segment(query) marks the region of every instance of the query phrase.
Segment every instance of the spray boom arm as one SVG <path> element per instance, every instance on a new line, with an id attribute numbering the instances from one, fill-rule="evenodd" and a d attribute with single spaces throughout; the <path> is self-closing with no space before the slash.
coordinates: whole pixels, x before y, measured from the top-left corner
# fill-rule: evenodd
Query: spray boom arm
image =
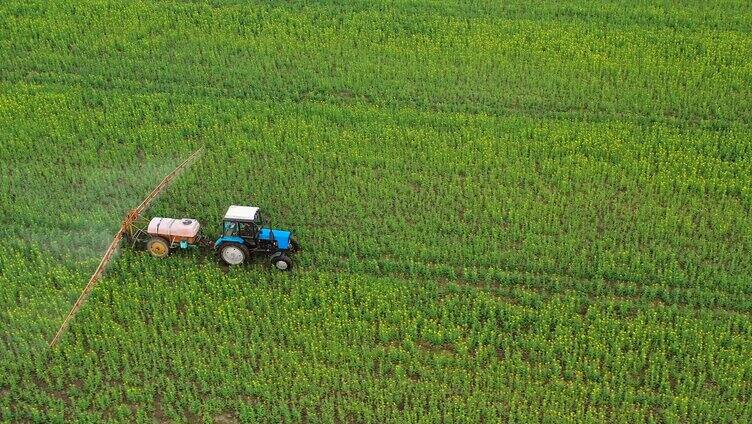
<path id="1" fill-rule="evenodd" d="M 71 321 L 82 307 L 96 284 L 101 278 L 105 271 L 107 266 L 118 249 L 124 236 L 132 231 L 133 225 L 139 218 L 142 212 L 147 209 L 163 190 L 169 186 L 180 173 L 193 163 L 203 153 L 203 147 L 194 152 L 180 164 L 161 181 L 138 206 L 130 211 L 123 220 L 119 229 L 103 256 L 97 268 L 90 278 L 87 284 L 74 304 L 50 343 L 50 347 L 57 345 Z"/>

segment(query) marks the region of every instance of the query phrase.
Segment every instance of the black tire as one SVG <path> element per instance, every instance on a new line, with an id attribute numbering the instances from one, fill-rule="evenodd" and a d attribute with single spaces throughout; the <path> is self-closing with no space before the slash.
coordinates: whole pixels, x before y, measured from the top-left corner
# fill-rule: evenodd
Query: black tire
<path id="1" fill-rule="evenodd" d="M 170 252 L 169 244 L 164 238 L 160 237 L 152 237 L 147 243 L 146 247 L 152 256 L 159 258 L 164 258 L 168 256 Z"/>
<path id="2" fill-rule="evenodd" d="M 276 269 L 280 271 L 289 271 L 293 268 L 293 263 L 290 257 L 283 253 L 278 252 L 272 255 L 271 255 L 270 259 L 272 266 Z"/>
<path id="3" fill-rule="evenodd" d="M 244 264 L 249 258 L 250 254 L 248 250 L 244 245 L 237 243 L 223 243 L 218 249 L 218 253 L 221 260 L 225 263 L 231 266 Z"/>

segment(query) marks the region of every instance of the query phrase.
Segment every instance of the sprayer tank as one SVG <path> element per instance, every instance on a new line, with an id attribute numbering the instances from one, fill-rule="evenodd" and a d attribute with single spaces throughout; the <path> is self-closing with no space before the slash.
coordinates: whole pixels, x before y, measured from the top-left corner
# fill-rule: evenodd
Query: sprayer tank
<path id="1" fill-rule="evenodd" d="M 162 237 L 171 242 L 179 242 L 184 240 L 190 243 L 194 243 L 200 231 L 200 225 L 198 221 L 194 219 L 186 218 L 177 219 L 169 218 L 153 217 L 149 223 L 147 232 L 152 236 L 157 236 Z"/>

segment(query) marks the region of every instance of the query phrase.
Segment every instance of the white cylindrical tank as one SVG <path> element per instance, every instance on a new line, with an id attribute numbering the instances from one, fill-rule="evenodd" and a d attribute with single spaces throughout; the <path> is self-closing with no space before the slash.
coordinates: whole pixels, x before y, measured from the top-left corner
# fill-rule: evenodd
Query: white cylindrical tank
<path id="1" fill-rule="evenodd" d="M 153 217 L 149 223 L 147 231 L 151 236 L 158 236 L 163 237 L 172 242 L 178 242 L 184 240 L 190 243 L 194 242 L 200 230 L 200 225 L 198 221 L 194 219 L 187 218 L 175 219 L 171 218 Z"/>

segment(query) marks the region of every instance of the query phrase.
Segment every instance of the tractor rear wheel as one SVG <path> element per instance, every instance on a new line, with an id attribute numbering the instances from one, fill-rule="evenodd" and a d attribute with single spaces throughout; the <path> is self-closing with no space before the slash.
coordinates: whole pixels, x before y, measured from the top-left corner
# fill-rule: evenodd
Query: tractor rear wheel
<path id="1" fill-rule="evenodd" d="M 274 267 L 278 270 L 283 271 L 289 271 L 292 269 L 293 263 L 289 257 L 283 253 L 278 253 L 271 256 L 271 262 Z"/>
<path id="2" fill-rule="evenodd" d="M 220 256 L 223 261 L 229 265 L 239 265 L 245 262 L 249 256 L 249 252 L 247 248 L 241 244 L 235 243 L 224 243 L 220 248 Z"/>
<path id="3" fill-rule="evenodd" d="M 148 241 L 147 245 L 147 249 L 151 254 L 153 256 L 159 258 L 164 258 L 169 255 L 170 250 L 169 245 L 166 240 L 160 237 L 153 237 Z"/>

